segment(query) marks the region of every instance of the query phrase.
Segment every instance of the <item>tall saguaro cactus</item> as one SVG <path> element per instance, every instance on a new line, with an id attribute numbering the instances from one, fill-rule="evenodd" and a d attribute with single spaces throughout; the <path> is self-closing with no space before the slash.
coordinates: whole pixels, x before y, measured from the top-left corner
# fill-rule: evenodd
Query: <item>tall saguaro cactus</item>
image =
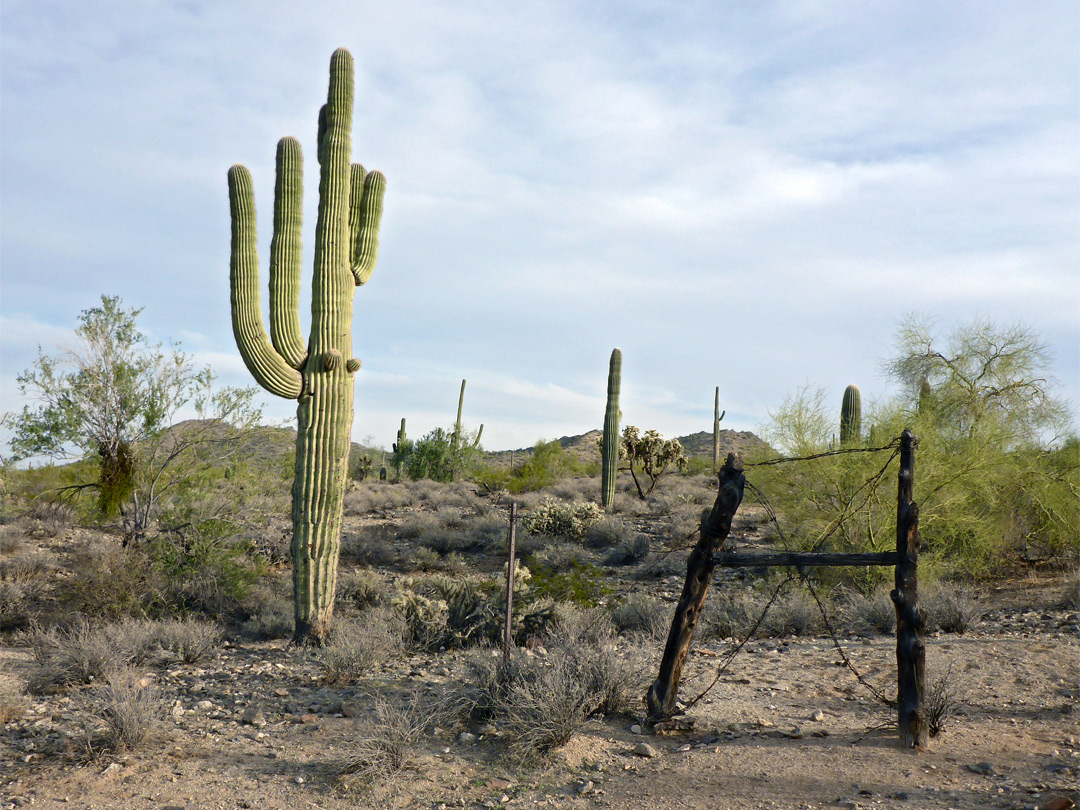
<path id="1" fill-rule="evenodd" d="M 275 395 L 298 400 L 297 444 L 292 513 L 296 644 L 323 644 L 330 633 L 353 412 L 353 377 L 361 362 L 352 357 L 352 326 L 354 289 L 369 280 L 375 266 L 385 181 L 383 174 L 350 163 L 353 96 L 353 59 L 346 49 L 337 49 L 331 58 L 328 100 L 320 112 L 318 126 L 319 200 L 315 237 L 310 333 L 306 342 L 301 336 L 299 314 L 302 195 L 302 155 L 296 138 L 282 138 L 277 149 L 273 236 L 270 249 L 270 335 L 268 340 L 261 318 L 253 186 L 250 173 L 243 165 L 233 165 L 228 174 L 232 224 L 231 303 L 234 334 L 243 359 L 258 383 Z"/>
<path id="2" fill-rule="evenodd" d="M 609 371 L 607 389 L 607 398 L 602 445 L 602 475 L 601 504 L 603 508 L 608 508 L 614 500 L 618 458 L 620 413 L 619 408 L 619 399 L 621 384 L 621 370 L 622 354 L 620 348 L 614 348 L 609 363 Z"/>
<path id="3" fill-rule="evenodd" d="M 846 387 L 844 392 L 842 402 L 840 425 L 840 441 L 842 446 L 856 444 L 860 441 L 861 433 L 861 394 L 859 388 L 853 384 Z"/>

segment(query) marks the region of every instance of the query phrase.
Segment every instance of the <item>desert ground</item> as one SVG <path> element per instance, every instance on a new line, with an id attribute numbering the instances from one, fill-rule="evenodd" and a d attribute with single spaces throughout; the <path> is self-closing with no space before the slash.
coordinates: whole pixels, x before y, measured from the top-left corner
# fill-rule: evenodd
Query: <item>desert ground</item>
<path id="1" fill-rule="evenodd" d="M 167 657 L 138 664 L 136 687 L 154 695 L 153 717 L 140 744 L 100 750 L 101 714 L 94 711 L 95 682 L 43 689 L 46 660 L 29 627 L 6 633 L 0 655 L 0 808 L 227 810 L 234 808 L 653 808 L 786 808 L 1057 809 L 1071 807 L 1080 773 L 1080 641 L 1076 572 L 1033 569 L 973 587 L 964 633 L 933 629 L 926 635 L 928 677 L 951 714 L 923 752 L 899 749 L 894 714 L 842 664 L 844 656 L 880 693 L 895 695 L 895 637 L 836 612 L 837 642 L 810 620 L 756 634 L 733 658 L 740 637 L 700 627 L 679 694 L 686 701 L 713 687 L 669 727 L 642 727 L 643 695 L 655 672 L 685 568 L 686 549 L 666 549 L 655 543 L 634 565 L 602 566 L 609 584 L 597 607 L 577 609 L 578 627 L 637 599 L 650 599 L 658 618 L 647 627 L 605 635 L 606 649 L 627 664 L 629 699 L 622 710 L 595 713 L 577 725 L 569 741 L 537 756 L 522 756 L 513 744 L 523 731 L 495 717 L 481 722 L 447 709 L 474 685 L 478 666 L 502 656 L 497 646 L 406 647 L 351 674 L 336 670 L 315 651 L 290 647 L 286 632 L 268 633 L 266 615 L 221 624 L 221 634 L 191 662 Z M 500 572 L 497 552 L 463 566 L 432 538 L 476 503 L 463 494 L 458 505 L 434 504 L 421 493 L 383 503 L 374 484 L 353 494 L 347 513 L 340 588 L 361 575 L 389 592 L 421 576 L 405 561 L 418 556 L 457 579 Z M 18 559 L 42 578 L 72 576 L 76 549 L 91 549 L 115 568 L 125 560 L 118 537 L 69 525 L 45 531 L 25 520 L 8 526 L 4 554 L 10 572 Z M 414 707 L 414 728 L 393 768 L 366 770 L 363 761 L 382 725 L 403 722 L 392 706 Z M 557 666 L 560 647 L 541 634 L 513 653 L 523 666 Z M 282 563 L 258 585 L 287 616 L 288 570 Z M 708 598 L 714 603 L 753 587 L 743 576 L 718 571 Z M 743 541 L 761 530 L 761 515 L 748 508 L 737 518 L 733 536 Z M 361 625 L 368 614 L 341 603 L 338 620 Z M 653 516 L 639 509 L 624 516 L 625 523 L 646 527 Z M 439 552 L 416 555 L 425 543 Z"/>

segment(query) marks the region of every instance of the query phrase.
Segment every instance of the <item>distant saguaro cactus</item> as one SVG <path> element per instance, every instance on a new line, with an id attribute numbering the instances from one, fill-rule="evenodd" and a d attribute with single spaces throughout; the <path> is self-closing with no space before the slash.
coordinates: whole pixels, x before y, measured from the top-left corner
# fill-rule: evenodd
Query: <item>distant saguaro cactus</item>
<path id="1" fill-rule="evenodd" d="M 621 382 L 621 368 L 622 354 L 620 348 L 614 348 L 610 357 L 606 406 L 602 444 L 602 473 L 601 506 L 606 509 L 614 502 L 619 446 L 619 424 L 620 420 L 619 401 Z"/>
<path id="2" fill-rule="evenodd" d="M 853 384 L 845 389 L 842 402 L 840 425 L 840 440 L 841 446 L 856 444 L 861 440 L 861 394 L 859 388 Z"/>
<path id="3" fill-rule="evenodd" d="M 233 331 L 244 362 L 259 384 L 275 395 L 298 400 L 297 446 L 292 510 L 295 617 L 295 643 L 323 645 L 330 634 L 353 413 L 353 377 L 361 362 L 352 357 L 352 326 L 354 288 L 368 281 L 375 267 L 385 182 L 383 174 L 350 163 L 353 96 L 353 59 L 346 49 L 337 49 L 331 58 L 328 100 L 320 112 L 318 125 L 319 199 L 315 237 L 310 336 L 306 341 L 301 337 L 299 314 L 302 196 L 302 155 L 296 138 L 282 138 L 277 148 L 273 238 L 270 249 L 270 339 L 261 320 L 253 185 L 249 170 L 238 163 L 228 173 L 232 231 L 230 283 Z"/>
<path id="4" fill-rule="evenodd" d="M 720 423 L 726 414 L 726 410 L 721 413 L 719 405 L 719 387 L 715 387 L 714 404 L 713 441 L 713 466 L 714 472 L 719 470 L 720 464 Z"/>

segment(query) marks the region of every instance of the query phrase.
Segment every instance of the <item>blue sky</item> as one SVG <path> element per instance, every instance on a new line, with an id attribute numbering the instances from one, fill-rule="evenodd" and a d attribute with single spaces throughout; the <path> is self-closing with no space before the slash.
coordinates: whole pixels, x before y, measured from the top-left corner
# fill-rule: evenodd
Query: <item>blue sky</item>
<path id="1" fill-rule="evenodd" d="M 308 2 L 188 2 L 5 0 L 0 15 L 0 316 L 0 390 L 5 411 L 23 405 L 13 379 L 37 354 L 65 344 L 79 312 L 109 293 L 144 310 L 139 322 L 155 338 L 177 340 L 228 385 L 252 384 L 233 343 L 229 318 L 227 168 L 240 161 L 254 173 L 265 284 L 276 140 L 294 134 L 306 154 L 306 265 L 309 269 L 317 192 L 314 136 L 333 48 L 348 46 L 357 62 L 353 157 L 389 178 L 378 267 L 355 298 L 354 352 L 365 364 L 357 379 L 354 437 L 389 445 L 403 415 L 412 437 L 453 422 L 460 379 L 467 378 L 465 423 L 483 429 L 487 448 L 517 447 L 601 426 L 609 352 L 623 348 L 623 421 L 674 435 L 711 429 L 713 389 L 719 385 L 728 428 L 755 430 L 788 394 L 804 384 L 825 387 L 838 408 L 844 386 L 854 381 L 869 401 L 893 393 L 879 371 L 901 317 L 915 310 L 938 317 L 943 331 L 978 316 L 1033 325 L 1053 348 L 1063 395 L 1080 403 L 1080 8 L 1073 2 L 656 2 Z M 266 394 L 266 416 L 287 419 L 295 407 Z M 307 323 L 308 275 L 300 304 Z"/>

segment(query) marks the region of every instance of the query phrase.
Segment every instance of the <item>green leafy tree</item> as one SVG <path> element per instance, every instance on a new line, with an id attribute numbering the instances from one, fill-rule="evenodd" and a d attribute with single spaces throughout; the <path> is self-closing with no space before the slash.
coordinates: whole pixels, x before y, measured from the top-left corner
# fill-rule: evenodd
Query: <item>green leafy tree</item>
<path id="1" fill-rule="evenodd" d="M 55 460 L 97 456 L 97 479 L 81 483 L 75 489 L 95 488 L 100 512 L 108 518 L 120 514 L 131 537 L 145 532 L 162 492 L 184 477 L 199 449 L 234 438 L 231 428 L 252 425 L 261 414 L 252 404 L 254 389 L 213 389 L 214 376 L 208 367 L 199 368 L 180 348 L 150 342 L 136 324 L 141 309 L 125 308 L 118 297 L 102 296 L 101 305 L 79 313 L 75 346 L 52 357 L 39 350 L 35 364 L 17 377 L 21 392 L 37 400 L 12 417 L 12 448 L 15 458 L 44 456 Z M 180 412 L 186 409 L 205 423 L 195 422 L 173 425 Z"/>
<path id="2" fill-rule="evenodd" d="M 633 479 L 640 497 L 643 501 L 653 492 L 660 478 L 672 467 L 679 470 L 685 469 L 687 461 L 683 447 L 677 439 L 665 440 L 656 430 L 647 430 L 643 435 L 636 426 L 629 425 L 624 428 L 620 441 L 619 454 L 621 460 L 625 461 Z M 648 479 L 648 486 L 643 488 L 642 479 Z"/>
<path id="3" fill-rule="evenodd" d="M 870 424 L 875 444 L 884 445 L 909 426 L 918 438 L 915 497 L 920 507 L 920 528 L 926 553 L 942 570 L 982 577 L 1026 560 L 1074 559 L 1080 548 L 1080 443 L 1070 435 L 1069 405 L 1059 398 L 1049 370 L 1050 354 L 1033 329 L 1023 326 L 1002 326 L 981 320 L 957 326 L 946 341 L 939 340 L 927 319 L 912 316 L 899 326 L 895 350 L 882 368 L 902 385 L 898 396 L 872 405 L 864 420 Z M 844 551 L 886 551 L 893 545 L 895 526 L 895 472 L 882 473 L 888 454 L 854 453 L 753 469 L 752 478 L 784 519 L 785 536 L 794 547 Z M 789 456 L 806 456 L 830 450 L 836 415 L 824 406 L 824 392 L 806 387 L 783 402 L 763 432 L 768 441 Z M 876 574 L 867 571 L 869 586 Z"/>
<path id="4" fill-rule="evenodd" d="M 480 452 L 479 446 L 472 443 L 473 436 L 468 441 L 456 442 L 453 437 L 453 433 L 437 427 L 421 439 L 413 443 L 405 460 L 407 474 L 412 480 L 429 479 L 441 482 L 450 482 L 460 475 L 469 473 L 475 465 Z"/>

